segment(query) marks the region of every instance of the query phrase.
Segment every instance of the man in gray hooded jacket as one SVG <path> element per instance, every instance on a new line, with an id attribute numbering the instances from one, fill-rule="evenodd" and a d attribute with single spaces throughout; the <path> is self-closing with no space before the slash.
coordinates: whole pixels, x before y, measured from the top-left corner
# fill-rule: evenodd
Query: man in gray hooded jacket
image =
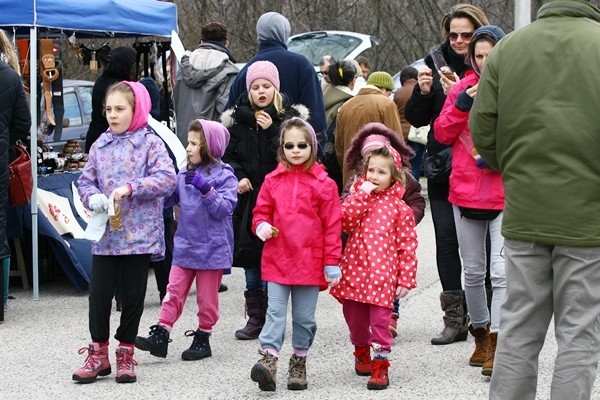
<path id="1" fill-rule="evenodd" d="M 174 103 L 176 114 L 177 135 L 185 147 L 187 143 L 187 137 L 188 127 L 192 120 L 202 118 L 219 122 L 220 115 L 225 109 L 225 105 L 229 97 L 229 91 L 232 83 L 239 71 L 229 50 L 228 32 L 226 26 L 218 22 L 211 22 L 201 27 L 201 43 L 192 53 L 188 52 L 181 58 L 181 65 L 177 74 L 174 91 Z"/>

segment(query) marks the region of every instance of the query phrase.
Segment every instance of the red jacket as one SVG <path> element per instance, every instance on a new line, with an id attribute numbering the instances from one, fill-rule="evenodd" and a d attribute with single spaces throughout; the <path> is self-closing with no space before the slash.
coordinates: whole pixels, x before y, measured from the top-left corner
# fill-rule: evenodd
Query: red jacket
<path id="1" fill-rule="evenodd" d="M 331 289 L 331 294 L 338 299 L 346 299 L 393 309 L 396 287 L 400 286 L 412 289 L 416 286 L 417 258 L 416 260 L 417 238 L 413 213 L 402 199 L 405 190 L 399 183 L 381 192 L 368 194 L 358 188 L 365 181 L 362 177 L 355 184 L 355 191 L 346 198 L 342 206 L 343 212 L 343 229 L 350 235 L 341 261 L 342 277 L 340 283 Z"/>
<path id="2" fill-rule="evenodd" d="M 452 146 L 452 169 L 450 179 L 450 185 L 448 201 L 454 205 L 472 208 L 494 210 L 504 210 L 504 191 L 501 174 L 488 168 L 480 168 L 475 165 L 475 159 L 472 154 L 475 150 L 472 141 L 468 123 L 469 113 L 460 110 L 454 105 L 458 96 L 468 85 L 472 86 L 478 83 L 479 77 L 474 73 L 467 76 L 451 88 L 439 117 L 435 120 L 434 127 L 435 139 L 441 143 Z"/>
<path id="3" fill-rule="evenodd" d="M 280 162 L 275 171 L 268 174 L 259 192 L 253 214 L 252 229 L 254 233 L 261 222 L 267 222 L 279 229 L 278 236 L 267 240 L 263 249 L 261 263 L 261 272 L 263 280 L 286 285 L 311 285 L 320 286 L 323 291 L 327 286 L 324 274 L 324 265 L 339 265 L 341 254 L 341 225 L 342 213 L 337 186 L 333 180 L 329 178 L 323 166 L 315 163 L 309 171 L 304 171 L 299 167 L 289 170 Z"/>

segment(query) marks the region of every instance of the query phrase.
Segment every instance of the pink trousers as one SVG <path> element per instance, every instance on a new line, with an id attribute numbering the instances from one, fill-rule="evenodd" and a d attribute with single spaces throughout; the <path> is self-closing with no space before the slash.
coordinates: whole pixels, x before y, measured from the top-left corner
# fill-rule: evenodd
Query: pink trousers
<path id="1" fill-rule="evenodd" d="M 211 332 L 213 327 L 219 319 L 219 308 L 218 291 L 224 270 L 199 270 L 184 268 L 173 265 L 170 272 L 167 288 L 167 292 L 162 303 L 159 319 L 159 323 L 172 327 L 181 315 L 192 284 L 195 278 L 196 283 L 198 312 L 198 328 L 203 331 Z"/>
<path id="2" fill-rule="evenodd" d="M 372 345 L 385 351 L 391 351 L 391 346 L 393 338 L 389 330 L 389 323 L 391 316 L 391 309 L 378 306 L 344 299 L 343 304 L 343 313 L 350 331 L 350 338 L 353 345 L 361 347 Z"/>

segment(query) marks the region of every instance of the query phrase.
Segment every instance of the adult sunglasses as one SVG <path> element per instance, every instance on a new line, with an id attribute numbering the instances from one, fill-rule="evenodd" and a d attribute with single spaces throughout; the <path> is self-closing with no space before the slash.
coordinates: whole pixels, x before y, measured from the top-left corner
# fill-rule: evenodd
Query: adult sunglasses
<path id="1" fill-rule="evenodd" d="M 456 41 L 460 35 L 462 38 L 462 39 L 466 41 L 471 39 L 474 33 L 475 32 L 450 32 L 449 35 L 449 39 L 452 41 Z"/>

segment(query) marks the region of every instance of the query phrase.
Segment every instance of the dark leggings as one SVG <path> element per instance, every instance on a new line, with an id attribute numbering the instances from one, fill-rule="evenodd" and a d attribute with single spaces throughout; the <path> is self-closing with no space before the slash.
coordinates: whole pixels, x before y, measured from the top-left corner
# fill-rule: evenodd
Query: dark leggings
<path id="1" fill-rule="evenodd" d="M 121 281 L 123 307 L 120 320 L 120 324 L 114 337 L 122 343 L 133 344 L 137 335 L 140 321 L 143 312 L 147 283 L 150 254 L 135 255 L 107 256 L 92 255 L 92 275 L 89 292 L 89 327 L 92 341 L 99 342 L 105 342 L 109 340 L 110 332 L 110 320 L 112 300 L 115 287 L 115 272 L 119 270 Z"/>
<path id="2" fill-rule="evenodd" d="M 439 277 L 444 291 L 462 290 L 461 276 L 462 268 L 452 206 L 448 201 L 449 183 L 434 183 L 428 179 L 428 194 L 434 227 L 436 244 L 436 259 Z"/>

